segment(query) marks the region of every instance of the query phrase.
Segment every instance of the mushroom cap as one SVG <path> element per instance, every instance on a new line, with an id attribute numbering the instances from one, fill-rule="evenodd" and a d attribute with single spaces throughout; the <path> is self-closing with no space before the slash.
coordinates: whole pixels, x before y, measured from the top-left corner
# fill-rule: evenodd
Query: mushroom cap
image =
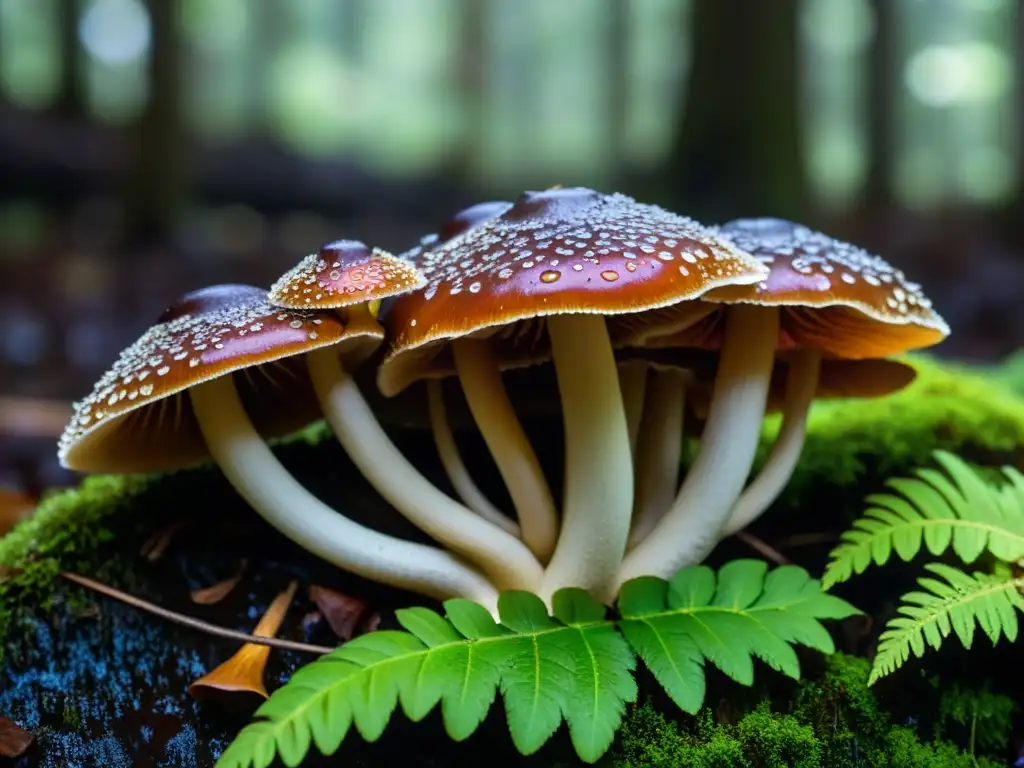
<path id="1" fill-rule="evenodd" d="M 382 329 L 365 306 L 346 313 L 298 311 L 271 306 L 265 290 L 245 285 L 218 285 L 190 293 L 164 311 L 155 324 L 121 354 L 110 370 L 101 377 L 88 397 L 75 404 L 73 415 L 59 441 L 58 454 L 63 467 L 86 472 L 147 472 L 185 467 L 210 458 L 185 389 L 232 372 L 244 405 L 258 431 L 267 438 L 282 435 L 320 418 L 320 410 L 301 355 L 314 349 L 337 344 L 339 353 L 361 358 L 373 351 L 383 337 Z"/>
<path id="2" fill-rule="evenodd" d="M 732 285 L 708 291 L 697 304 L 673 308 L 675 330 L 669 335 L 649 336 L 643 343 L 714 348 L 721 347 L 721 312 L 705 313 L 700 305 L 705 302 L 724 304 L 742 303 L 783 307 L 779 349 L 818 348 L 828 356 L 853 359 L 883 357 L 937 344 L 949 334 L 949 327 L 921 291 L 920 285 L 908 281 L 903 272 L 864 250 L 787 220 L 761 218 L 736 220 L 717 229 L 718 233 L 761 260 L 771 271 L 767 279 L 754 285 Z"/>
<path id="3" fill-rule="evenodd" d="M 370 248 L 364 243 L 354 240 L 339 240 L 323 246 L 318 253 L 309 255 L 274 283 L 269 293 L 270 302 L 278 306 L 296 309 L 335 309 L 382 299 L 417 289 L 424 285 L 423 278 L 411 262 L 378 248 Z"/>
<path id="4" fill-rule="evenodd" d="M 509 348 L 498 353 L 508 365 L 525 365 L 547 358 L 542 323 L 521 323 L 556 314 L 585 313 L 616 315 L 641 312 L 698 297 L 714 287 L 761 281 L 768 273 L 757 260 L 716 236 L 693 220 L 619 194 L 603 194 L 582 187 L 526 192 L 512 205 L 493 203 L 473 215 L 459 214 L 471 224 L 454 237 L 425 246 L 416 260 L 427 282 L 424 288 L 391 301 L 384 321 L 392 346 L 379 371 L 378 385 L 390 397 L 421 377 L 449 375 L 455 370 L 449 355 L 438 356 L 446 342 L 464 336 L 492 336 L 502 329 Z"/>
<path id="5" fill-rule="evenodd" d="M 862 398 L 883 397 L 903 389 L 911 384 L 917 376 L 913 366 L 894 360 L 872 359 L 857 360 L 839 359 L 822 359 L 815 399 Z M 621 365 L 628 365 L 635 361 L 642 361 L 655 369 L 681 369 L 690 373 L 690 384 L 687 389 L 687 399 L 699 416 L 705 416 L 711 396 L 718 363 L 718 354 L 707 350 L 678 348 L 628 348 L 615 351 Z M 789 361 L 788 355 L 784 354 L 774 361 L 767 408 L 769 412 L 781 411 L 784 405 Z"/>

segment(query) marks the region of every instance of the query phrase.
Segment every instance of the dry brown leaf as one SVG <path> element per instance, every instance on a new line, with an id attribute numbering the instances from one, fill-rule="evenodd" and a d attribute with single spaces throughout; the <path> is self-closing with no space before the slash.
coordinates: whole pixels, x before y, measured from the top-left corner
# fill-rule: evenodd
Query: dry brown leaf
<path id="1" fill-rule="evenodd" d="M 21 756 L 27 751 L 34 741 L 33 734 L 16 724 L 13 720 L 0 716 L 0 757 L 11 758 L 17 758 Z"/>
<path id="2" fill-rule="evenodd" d="M 316 585 L 311 585 L 308 590 L 309 599 L 313 600 L 331 628 L 340 639 L 348 641 L 356 634 L 356 630 L 367 607 L 363 601 L 327 587 Z"/>
<path id="3" fill-rule="evenodd" d="M 263 681 L 265 669 L 271 648 L 267 646 L 247 643 L 229 659 L 190 685 L 189 692 L 194 698 L 210 698 L 228 693 L 229 697 L 224 703 L 236 706 L 244 706 L 245 701 L 254 697 L 269 698 Z M 264 637 L 275 637 L 297 591 L 298 582 L 292 581 L 286 590 L 278 594 L 253 631 L 253 635 Z M 250 694 L 241 698 L 230 694 Z"/>
<path id="4" fill-rule="evenodd" d="M 195 589 L 190 592 L 191 599 L 195 604 L 208 605 L 214 604 L 224 599 L 239 583 L 246 569 L 248 563 L 247 560 L 243 560 L 237 573 L 233 576 L 207 587 Z"/>
<path id="5" fill-rule="evenodd" d="M 4 535 L 21 519 L 31 513 L 35 506 L 34 500 L 27 494 L 7 488 L 0 488 L 0 536 Z"/>
<path id="6" fill-rule="evenodd" d="M 175 536 L 191 526 L 191 521 L 185 520 L 180 520 L 169 525 L 158 531 L 145 541 L 140 550 L 140 554 L 150 562 L 155 562 L 161 558 Z"/>

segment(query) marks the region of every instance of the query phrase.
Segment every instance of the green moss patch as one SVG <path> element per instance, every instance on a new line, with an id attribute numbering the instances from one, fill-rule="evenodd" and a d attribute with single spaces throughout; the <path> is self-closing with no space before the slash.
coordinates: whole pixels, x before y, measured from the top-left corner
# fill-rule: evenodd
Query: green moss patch
<path id="1" fill-rule="evenodd" d="M 1009 745 L 1009 718 L 1014 705 L 1008 697 L 955 688 L 959 711 L 968 722 L 979 707 L 988 715 L 980 727 L 974 718 L 977 733 L 973 749 L 964 734 L 946 729 L 951 717 L 949 697 L 940 697 L 937 712 L 919 712 L 919 719 L 937 723 L 932 735 L 910 725 L 896 725 L 892 715 L 884 710 L 873 689 L 867 687 L 869 665 L 865 659 L 838 654 L 828 658 L 823 673 L 799 684 L 796 691 L 784 696 L 766 696 L 748 710 L 725 717 L 705 707 L 695 718 L 670 719 L 649 703 L 635 709 L 627 720 L 608 765 L 621 768 L 673 768 L 678 765 L 699 768 L 965 768 L 993 768 L 1002 764 Z M 934 708 L 936 698 L 922 700 Z"/>

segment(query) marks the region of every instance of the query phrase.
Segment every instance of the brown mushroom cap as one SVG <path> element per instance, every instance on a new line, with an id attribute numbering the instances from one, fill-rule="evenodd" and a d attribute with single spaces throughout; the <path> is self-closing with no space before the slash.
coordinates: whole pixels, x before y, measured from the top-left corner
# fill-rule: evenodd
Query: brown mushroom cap
<path id="1" fill-rule="evenodd" d="M 338 344 L 339 353 L 362 357 L 378 345 L 384 332 L 365 307 L 347 313 L 296 311 L 271 306 L 265 290 L 247 285 L 219 285 L 190 293 L 167 309 L 144 335 L 122 352 L 115 365 L 98 381 L 90 395 L 75 405 L 73 416 L 59 442 L 59 459 L 65 467 L 79 471 L 144 472 L 180 468 L 210 458 L 185 389 L 231 372 L 245 407 L 259 432 L 267 438 L 284 434 L 320 417 L 319 407 L 300 355 L 317 348 Z"/>
<path id="2" fill-rule="evenodd" d="M 765 270 L 755 259 L 716 237 L 693 220 L 619 194 L 602 194 L 582 187 L 526 193 L 503 211 L 496 206 L 460 234 L 423 251 L 417 260 L 426 280 L 425 289 L 401 296 L 390 303 L 385 321 L 392 347 L 379 372 L 380 390 L 392 396 L 420 377 L 451 374 L 455 368 L 449 356 L 437 357 L 443 342 L 470 335 L 490 335 L 505 327 L 509 351 L 500 353 L 503 362 L 518 359 L 524 364 L 547 357 L 537 346 L 541 328 L 526 326 L 510 332 L 510 324 L 562 313 L 624 314 L 640 312 L 697 297 L 710 289 L 738 282 L 752 283 L 765 277 Z"/>
<path id="3" fill-rule="evenodd" d="M 722 311 L 707 311 L 704 302 L 723 304 L 743 303 L 782 307 L 779 350 L 820 349 L 826 357 L 857 359 L 883 357 L 937 344 L 949 334 L 947 323 L 934 311 L 919 285 L 908 281 L 903 273 L 879 257 L 801 225 L 778 219 L 739 219 L 717 229 L 718 233 L 761 260 L 770 270 L 769 278 L 755 285 L 732 285 L 708 291 L 699 303 L 679 307 L 674 318 L 681 326 L 691 322 L 685 330 L 648 340 L 654 346 L 687 346 L 716 349 L 722 344 Z"/>
<path id="4" fill-rule="evenodd" d="M 269 295 L 271 303 L 278 306 L 297 309 L 335 309 L 382 299 L 417 289 L 424 285 L 423 278 L 412 263 L 378 248 L 370 248 L 362 242 L 353 240 L 340 240 L 323 246 L 318 253 L 309 255 L 272 285 Z"/>

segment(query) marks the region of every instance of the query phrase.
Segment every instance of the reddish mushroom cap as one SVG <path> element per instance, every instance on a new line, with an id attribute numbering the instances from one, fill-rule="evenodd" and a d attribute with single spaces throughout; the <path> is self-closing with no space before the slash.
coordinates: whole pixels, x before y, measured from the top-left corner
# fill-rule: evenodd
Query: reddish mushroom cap
<path id="1" fill-rule="evenodd" d="M 318 253 L 308 256 L 283 276 L 272 286 L 269 296 L 272 303 L 279 306 L 298 309 L 334 309 L 382 299 L 417 289 L 423 286 L 423 278 L 412 263 L 378 248 L 371 249 L 362 242 L 351 240 L 341 240 L 323 246 Z"/>
<path id="2" fill-rule="evenodd" d="M 417 261 L 426 280 L 426 288 L 391 301 L 385 321 L 392 348 L 381 368 L 378 383 L 385 394 L 395 394 L 430 369 L 451 371 L 450 361 L 424 362 L 435 353 L 408 355 L 413 350 L 524 321 L 560 313 L 622 314 L 639 312 L 695 298 L 714 287 L 762 280 L 767 273 L 759 262 L 690 219 L 620 194 L 602 194 L 582 187 L 525 193 L 516 203 L 499 211 L 496 203 L 484 216 L 465 216 L 476 225 L 423 251 Z"/>
<path id="3" fill-rule="evenodd" d="M 354 312 L 349 319 L 332 312 L 312 312 L 283 309 L 270 305 L 265 290 L 245 285 L 220 285 L 190 293 L 164 311 L 156 324 L 123 352 L 109 371 L 98 381 L 89 397 L 75 404 L 74 413 L 59 442 L 59 459 L 65 467 L 81 471 L 143 472 L 174 468 L 205 460 L 209 455 L 188 401 L 181 393 L 194 385 L 235 372 L 238 390 L 256 427 L 266 437 L 283 434 L 319 417 L 315 398 L 300 355 L 323 346 L 338 345 L 339 354 L 365 355 L 382 340 L 383 331 L 368 311 Z"/>
<path id="4" fill-rule="evenodd" d="M 902 271 L 864 250 L 792 222 L 776 219 L 739 219 L 720 227 L 717 232 L 762 261 L 771 271 L 767 279 L 755 285 L 718 287 L 702 297 L 702 301 L 721 304 L 742 303 L 784 307 L 779 349 L 819 348 L 827 355 L 852 359 L 883 357 L 937 344 L 949 334 L 948 326 L 921 291 L 920 285 L 908 281 Z M 689 312 L 692 322 L 686 330 L 652 340 L 653 344 L 715 348 L 721 344 L 721 313 L 702 314 L 698 304 L 680 308 L 677 328 L 688 323 L 678 323 L 683 313 Z"/>

